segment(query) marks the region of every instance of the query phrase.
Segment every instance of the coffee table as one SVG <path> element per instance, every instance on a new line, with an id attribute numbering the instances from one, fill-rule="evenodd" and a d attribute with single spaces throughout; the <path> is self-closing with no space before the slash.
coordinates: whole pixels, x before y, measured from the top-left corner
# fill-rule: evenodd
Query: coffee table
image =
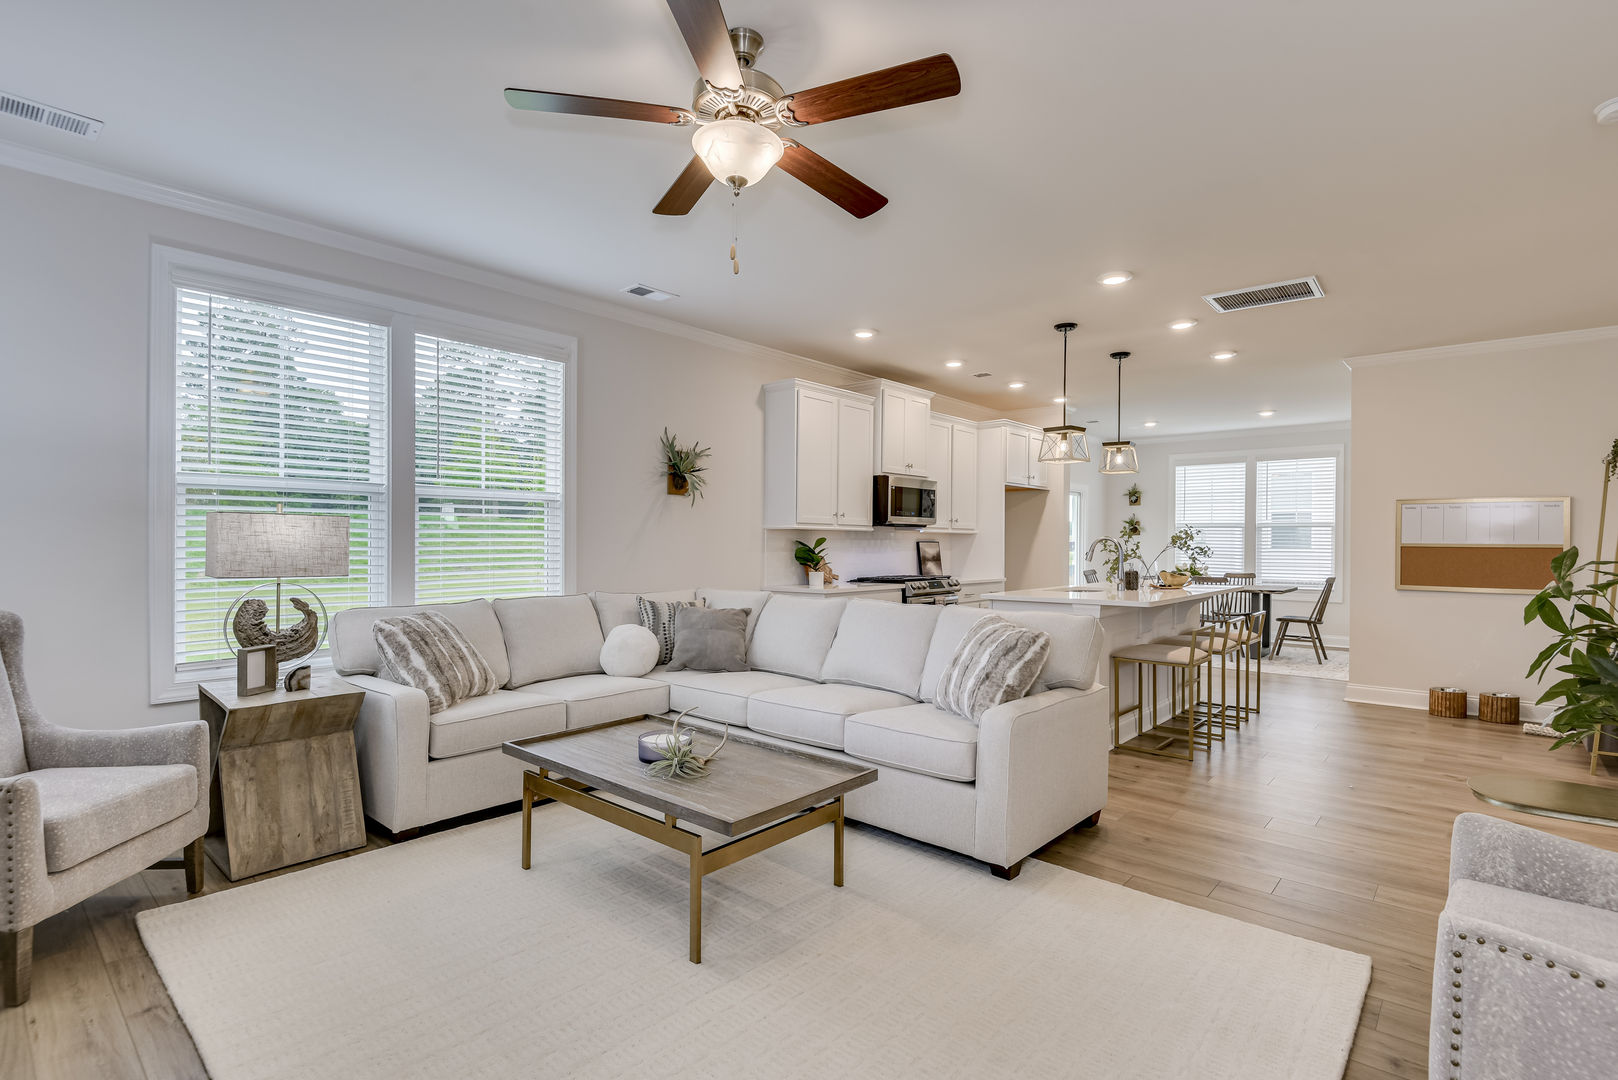
<path id="1" fill-rule="evenodd" d="M 687 780 L 649 777 L 637 756 L 638 738 L 649 731 L 669 731 L 669 723 L 642 715 L 504 744 L 504 752 L 532 766 L 524 772 L 522 804 L 522 868 L 531 867 L 532 809 L 535 798 L 552 798 L 688 855 L 690 866 L 690 962 L 701 963 L 703 876 L 825 824 L 834 825 L 834 886 L 843 886 L 844 794 L 877 780 L 876 768 L 766 745 L 734 732 L 706 776 Z M 702 835 L 676 824 L 682 822 L 732 838 L 704 851 Z M 606 793 L 661 813 L 661 819 L 601 797 Z M 703 749 L 717 744 L 719 736 L 693 730 Z"/>

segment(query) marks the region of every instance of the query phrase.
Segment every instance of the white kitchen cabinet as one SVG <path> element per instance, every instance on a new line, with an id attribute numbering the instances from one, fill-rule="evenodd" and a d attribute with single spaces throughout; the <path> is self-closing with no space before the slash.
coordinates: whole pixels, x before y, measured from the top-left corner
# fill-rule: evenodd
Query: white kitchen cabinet
<path id="1" fill-rule="evenodd" d="M 874 441 L 876 465 L 875 471 L 894 475 L 924 477 L 931 475 L 928 459 L 932 392 L 877 378 L 848 388 L 854 392 L 875 397 L 877 405 L 875 420 L 876 428 Z"/>
<path id="2" fill-rule="evenodd" d="M 1047 489 L 1051 486 L 1050 475 L 1051 466 L 1038 460 L 1043 431 L 1039 428 L 1007 420 L 985 422 L 980 427 L 983 431 L 1003 440 L 1004 450 L 1005 486 L 1015 488 Z"/>
<path id="3" fill-rule="evenodd" d="M 792 378 L 765 385 L 765 528 L 870 529 L 872 512 L 875 403 L 871 397 Z"/>
<path id="4" fill-rule="evenodd" d="M 973 532 L 977 530 L 978 482 L 978 431 L 975 423 L 934 413 L 929 426 L 928 458 L 937 487 L 937 525 L 928 531 Z"/>

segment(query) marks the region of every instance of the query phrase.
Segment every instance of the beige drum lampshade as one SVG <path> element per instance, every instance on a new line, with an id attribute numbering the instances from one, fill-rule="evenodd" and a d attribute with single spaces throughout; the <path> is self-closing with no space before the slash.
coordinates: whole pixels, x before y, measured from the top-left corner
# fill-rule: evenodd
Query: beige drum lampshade
<path id="1" fill-rule="evenodd" d="M 223 579 L 317 579 L 349 576 L 349 516 L 327 515 L 235 512 L 210 512 L 206 514 L 205 543 L 205 572 L 208 577 Z"/>

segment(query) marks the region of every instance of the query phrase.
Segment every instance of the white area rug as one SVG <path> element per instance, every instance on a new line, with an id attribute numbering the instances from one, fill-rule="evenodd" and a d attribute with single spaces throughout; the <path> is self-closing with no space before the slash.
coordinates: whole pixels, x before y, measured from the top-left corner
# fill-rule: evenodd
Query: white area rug
<path id="1" fill-rule="evenodd" d="M 1307 642 L 1295 642 L 1290 637 L 1279 657 L 1265 657 L 1263 663 L 1264 674 L 1290 675 L 1311 678 L 1347 681 L 1349 677 L 1349 654 L 1347 649 L 1327 648 L 1327 660 L 1325 664 L 1318 663 L 1312 648 Z"/>
<path id="2" fill-rule="evenodd" d="M 822 828 L 707 878 L 704 963 L 687 962 L 687 867 L 678 855 L 562 805 L 536 809 L 533 871 L 519 869 L 520 822 L 513 815 L 140 914 L 139 930 L 214 1080 L 259 1078 L 862 1077 L 1040 1077 L 1324 1080 L 1341 1076 L 1369 981 L 1370 959 L 1033 861 L 1009 884 L 969 861 L 867 829 L 849 828 L 845 889 L 831 886 L 831 832 Z"/>

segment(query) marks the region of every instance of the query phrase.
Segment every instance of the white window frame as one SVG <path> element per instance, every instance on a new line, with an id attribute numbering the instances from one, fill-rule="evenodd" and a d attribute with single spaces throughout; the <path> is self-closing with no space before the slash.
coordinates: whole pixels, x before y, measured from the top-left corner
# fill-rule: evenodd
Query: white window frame
<path id="1" fill-rule="evenodd" d="M 1344 444 L 1328 444 L 1269 448 L 1247 451 L 1231 451 L 1170 455 L 1171 529 L 1179 520 L 1178 495 L 1174 469 L 1179 465 L 1245 462 L 1244 568 L 1248 573 L 1256 571 L 1258 548 L 1257 493 L 1257 463 L 1261 461 L 1332 457 L 1336 462 L 1336 514 L 1334 530 L 1333 560 L 1336 583 L 1329 603 L 1342 603 L 1346 594 L 1347 507 L 1346 456 Z M 1288 594 L 1288 598 L 1303 599 L 1318 596 L 1319 589 L 1300 587 L 1296 594 Z"/>
<path id="2" fill-rule="evenodd" d="M 149 700 L 151 705 L 195 699 L 197 683 L 234 676 L 233 660 L 180 674 L 175 665 L 175 598 L 174 578 L 176 411 L 176 289 L 188 287 L 388 326 L 388 463 L 384 501 L 389 533 L 384 571 L 389 605 L 409 605 L 415 598 L 415 340 L 417 333 L 518 352 L 538 352 L 564 362 L 563 576 L 567 593 L 576 590 L 577 339 L 538 328 L 474 315 L 405 298 L 156 243 L 151 250 L 148 427 L 148 516 Z M 324 649 L 314 662 L 317 671 L 330 669 Z"/>

